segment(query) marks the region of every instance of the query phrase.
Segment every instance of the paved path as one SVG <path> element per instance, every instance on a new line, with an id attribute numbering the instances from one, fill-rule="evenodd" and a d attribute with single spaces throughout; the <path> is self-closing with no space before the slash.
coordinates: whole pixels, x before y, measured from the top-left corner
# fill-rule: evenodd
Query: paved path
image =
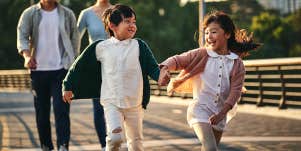
<path id="1" fill-rule="evenodd" d="M 269 107 L 257 108 L 251 105 L 240 105 L 237 116 L 230 122 L 219 147 L 223 151 L 260 151 L 258 150 L 277 151 L 296 151 L 301 150 L 301 109 L 278 110 L 276 107 Z M 158 97 L 151 97 L 151 103 L 145 112 L 144 129 L 145 142 L 144 145 L 146 151 L 195 151 L 200 150 L 200 143 L 196 138 L 191 128 L 189 128 L 186 122 L 186 108 L 189 101 L 178 98 Z M 31 95 L 27 94 L 0 94 L 0 150 L 23 151 L 32 151 L 39 150 L 39 144 L 34 116 L 34 111 L 31 99 Z M 98 143 L 93 124 L 92 102 L 88 100 L 78 100 L 73 103 L 71 109 L 71 133 L 70 151 L 96 150 L 100 150 L 100 146 Z M 53 136 L 53 140 L 55 143 L 55 130 L 52 128 Z M 124 145 L 123 150 L 126 150 Z"/>

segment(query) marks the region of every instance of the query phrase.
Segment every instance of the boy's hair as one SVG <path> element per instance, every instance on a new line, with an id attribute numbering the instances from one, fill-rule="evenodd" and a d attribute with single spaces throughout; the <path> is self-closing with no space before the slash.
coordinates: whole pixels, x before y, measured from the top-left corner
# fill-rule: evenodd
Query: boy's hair
<path id="1" fill-rule="evenodd" d="M 244 30 L 237 30 L 231 18 L 225 13 L 221 11 L 214 11 L 207 15 L 206 14 L 203 24 L 203 31 L 207 28 L 209 24 L 214 22 L 215 23 L 219 24 L 220 26 L 225 32 L 226 33 L 230 34 L 230 38 L 228 40 L 228 48 L 233 52 L 237 54 L 241 57 L 247 56 L 248 55 L 248 51 L 253 50 L 257 48 L 263 44 L 255 43 L 253 41 L 253 35 L 252 33 L 248 35 L 247 31 L 243 29 Z"/>
<path id="2" fill-rule="evenodd" d="M 136 14 L 132 8 L 128 6 L 120 4 L 116 4 L 109 8 L 105 10 L 105 11 L 102 16 L 103 24 L 104 22 L 105 29 L 109 34 L 110 36 L 114 36 L 114 35 L 113 31 L 109 28 L 109 24 L 110 22 L 117 26 L 122 22 L 124 18 L 129 18 L 133 16 L 133 14 L 136 19 Z"/>

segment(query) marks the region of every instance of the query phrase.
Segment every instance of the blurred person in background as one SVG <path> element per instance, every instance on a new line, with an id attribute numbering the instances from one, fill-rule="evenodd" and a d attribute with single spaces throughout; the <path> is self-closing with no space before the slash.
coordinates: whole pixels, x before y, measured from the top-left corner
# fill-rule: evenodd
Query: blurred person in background
<path id="1" fill-rule="evenodd" d="M 82 39 L 86 30 L 88 32 L 89 42 L 90 44 L 97 40 L 102 39 L 104 39 L 103 40 L 108 38 L 108 36 L 105 30 L 104 25 L 102 21 L 102 15 L 105 10 L 111 6 L 109 0 L 97 0 L 95 4 L 94 5 L 83 10 L 81 12 L 79 16 L 77 25 L 80 33 L 80 39 Z M 91 101 L 93 101 L 94 120 L 94 124 L 101 147 L 104 149 L 106 145 L 106 130 L 104 114 L 103 108 L 100 102 L 99 98 L 95 98 Z"/>
<path id="2" fill-rule="evenodd" d="M 67 151 L 68 149 L 70 137 L 70 105 L 62 100 L 62 81 L 66 74 L 68 69 L 74 61 L 79 52 L 79 34 L 76 25 L 76 19 L 73 11 L 59 4 L 57 0 L 40 0 L 39 2 L 24 10 L 19 20 L 17 28 L 17 45 L 18 51 L 24 58 L 24 66 L 30 70 L 30 74 L 32 87 L 32 91 L 34 98 L 34 105 L 36 116 L 36 121 L 41 147 L 43 151 L 53 150 L 54 148 L 52 141 L 50 117 L 51 107 L 51 96 L 53 107 L 57 139 L 57 147 L 59 151 Z"/>

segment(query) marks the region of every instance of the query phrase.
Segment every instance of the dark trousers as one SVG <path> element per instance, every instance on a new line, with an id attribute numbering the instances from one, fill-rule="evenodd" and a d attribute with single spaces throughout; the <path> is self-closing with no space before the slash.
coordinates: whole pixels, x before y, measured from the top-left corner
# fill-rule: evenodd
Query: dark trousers
<path id="1" fill-rule="evenodd" d="M 95 99 L 91 100 L 93 101 L 94 119 L 94 124 L 98 137 L 99 141 L 101 145 L 101 147 L 105 147 L 106 145 L 106 128 L 104 115 L 104 111 L 99 99 Z"/>
<path id="2" fill-rule="evenodd" d="M 69 115 L 70 111 L 70 107 L 68 103 L 63 102 L 62 97 L 62 81 L 65 76 L 67 71 L 63 69 L 59 70 L 51 71 L 32 71 L 31 74 L 32 86 L 32 90 L 34 97 L 34 104 L 36 115 L 36 122 L 40 141 L 41 145 L 46 146 L 53 150 L 53 146 L 51 134 L 51 125 L 50 121 L 51 103 L 51 98 L 52 96 L 52 101 L 55 120 L 56 133 L 57 137 L 57 146 L 64 145 L 68 146 L 70 138 L 70 119 Z"/>

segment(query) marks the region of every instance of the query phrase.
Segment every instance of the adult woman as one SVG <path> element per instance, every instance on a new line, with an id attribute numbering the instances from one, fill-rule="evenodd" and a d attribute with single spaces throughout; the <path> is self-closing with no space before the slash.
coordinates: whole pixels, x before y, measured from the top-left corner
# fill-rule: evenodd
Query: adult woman
<path id="1" fill-rule="evenodd" d="M 80 33 L 80 37 L 82 38 L 86 30 L 87 30 L 89 38 L 89 42 L 90 44 L 95 41 L 99 39 L 107 39 L 107 35 L 102 21 L 102 15 L 105 10 L 111 6 L 109 0 L 97 0 L 95 4 L 94 5 L 83 10 L 81 12 L 78 19 L 78 28 Z M 94 123 L 101 146 L 104 149 L 106 145 L 106 129 L 103 108 L 100 104 L 99 99 L 93 99 L 94 121 Z"/>

